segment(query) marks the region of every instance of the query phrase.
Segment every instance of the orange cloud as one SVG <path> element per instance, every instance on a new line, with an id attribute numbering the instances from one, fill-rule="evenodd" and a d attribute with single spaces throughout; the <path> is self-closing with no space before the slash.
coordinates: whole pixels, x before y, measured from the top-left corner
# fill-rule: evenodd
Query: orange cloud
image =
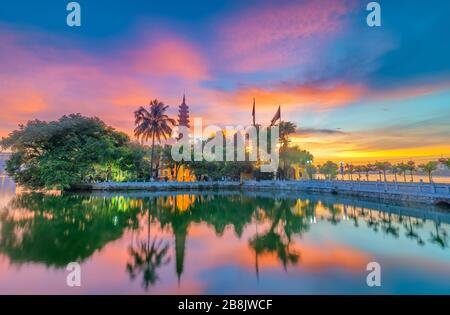
<path id="1" fill-rule="evenodd" d="M 268 113 L 273 114 L 279 104 L 286 111 L 293 111 L 302 108 L 306 108 L 317 111 L 327 110 L 342 106 L 346 106 L 358 100 L 364 93 L 366 88 L 359 85 L 337 84 L 333 86 L 324 87 L 309 85 L 299 85 L 289 86 L 285 85 L 272 88 L 249 87 L 240 89 L 234 92 L 218 92 L 217 98 L 228 104 L 228 107 L 248 109 L 254 97 L 256 100 L 258 113 Z"/>
<path id="2" fill-rule="evenodd" d="M 297 265 L 292 265 L 291 268 L 301 268 L 308 271 L 319 272 L 331 268 L 342 268 L 351 271 L 359 272 L 363 270 L 372 257 L 370 255 L 358 249 L 346 245 L 333 242 L 322 243 L 319 247 L 315 244 L 294 242 L 290 246 L 290 251 L 298 253 L 301 257 Z M 203 243 L 202 248 L 210 248 L 210 258 L 206 261 L 198 262 L 196 268 L 204 269 L 232 263 L 246 268 L 254 271 L 256 258 L 254 250 L 249 245 L 242 242 L 236 243 L 236 237 L 230 229 L 225 230 L 224 235 L 221 236 L 221 242 L 222 246 L 217 247 L 213 244 L 216 240 L 211 229 L 201 226 L 191 225 L 189 232 L 189 239 L 193 238 L 197 240 L 201 239 Z M 278 257 L 272 253 L 263 253 L 258 256 L 259 265 L 261 270 L 265 268 L 282 268 L 282 264 Z M 241 240 L 251 236 L 247 228 Z"/>
<path id="3" fill-rule="evenodd" d="M 200 52 L 191 44 L 185 41 L 175 38 L 167 38 L 158 40 L 131 53 L 133 64 L 133 70 L 142 73 L 157 75 L 177 76 L 182 78 L 191 79 L 196 79 L 200 80 L 209 78 L 206 63 Z"/>
<path id="4" fill-rule="evenodd" d="M 33 90 L 22 90 L 0 90 L 0 106 L 2 109 L 2 113 L 0 113 L 0 117 L 10 117 L 11 112 L 15 112 L 19 114 L 30 114 L 39 113 L 49 108 L 45 100 L 45 96 L 41 92 Z"/>

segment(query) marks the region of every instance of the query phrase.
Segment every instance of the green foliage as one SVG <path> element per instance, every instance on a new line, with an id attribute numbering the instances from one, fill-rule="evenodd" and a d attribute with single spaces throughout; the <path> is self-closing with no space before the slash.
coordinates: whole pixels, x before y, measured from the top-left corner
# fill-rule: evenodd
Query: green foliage
<path id="1" fill-rule="evenodd" d="M 151 169 L 150 171 L 152 179 L 154 175 L 153 171 L 155 150 L 155 138 L 159 143 L 163 139 L 167 139 L 172 133 L 172 127 L 176 125 L 176 121 L 166 115 L 167 105 L 166 105 L 156 99 L 151 102 L 148 110 L 141 106 L 138 110 L 135 111 L 135 124 L 136 126 L 134 132 L 136 138 L 145 141 L 152 139 L 151 159 L 150 162 Z"/>
<path id="2" fill-rule="evenodd" d="M 403 175 L 404 181 L 404 182 L 408 181 L 406 179 L 406 174 L 410 167 L 409 165 L 403 162 L 402 162 L 398 164 L 397 163 L 396 167 L 399 172 L 399 173 Z"/>
<path id="3" fill-rule="evenodd" d="M 338 173 L 338 168 L 339 168 L 337 164 L 331 161 L 327 161 L 325 164 L 320 167 L 319 171 L 323 174 L 324 174 L 327 179 L 335 179 Z"/>
<path id="4" fill-rule="evenodd" d="M 69 262 L 77 261 L 81 262 L 88 258 L 96 251 L 101 249 L 109 242 L 120 238 L 126 229 L 132 229 L 139 225 L 139 214 L 141 210 L 137 203 L 133 204 L 130 200 L 123 197 L 116 196 L 108 198 L 74 195 L 55 196 L 38 193 L 17 195 L 11 202 L 10 207 L 17 209 L 26 209 L 34 215 L 15 217 L 11 211 L 1 212 L 0 217 L 0 252 L 7 255 L 12 263 L 19 265 L 29 263 L 42 263 L 46 266 L 65 268 Z"/>
<path id="5" fill-rule="evenodd" d="M 435 161 L 431 161 L 427 163 L 419 165 L 419 168 L 428 174 L 430 183 L 433 182 L 432 175 L 432 174 L 436 169 L 437 171 L 438 163 Z"/>
<path id="6" fill-rule="evenodd" d="M 143 149 L 131 144 L 129 138 L 126 134 L 116 131 L 97 118 L 84 117 L 79 114 L 74 114 L 67 116 L 63 116 L 59 120 L 48 122 L 36 120 L 28 122 L 25 126 L 21 125 L 18 130 L 13 131 L 9 136 L 0 141 L 1 148 L 11 149 L 13 153 L 6 166 L 6 171 L 19 185 L 33 189 L 66 189 L 75 184 L 84 183 L 94 180 L 112 179 L 112 169 L 119 169 L 123 171 L 133 173 L 133 177 L 138 177 L 142 175 Z"/>
<path id="7" fill-rule="evenodd" d="M 287 148 L 290 142 L 290 135 L 294 133 L 295 133 L 297 127 L 295 123 L 288 121 L 281 121 L 279 125 L 279 131 L 280 141 L 282 148 Z"/>
<path id="8" fill-rule="evenodd" d="M 314 158 L 312 154 L 306 150 L 302 150 L 300 147 L 296 146 L 291 146 L 293 147 L 288 147 L 280 152 L 280 158 L 288 164 L 288 165 L 297 164 L 304 166 L 312 162 Z"/>
<path id="9" fill-rule="evenodd" d="M 391 170 L 392 166 L 393 165 L 389 162 L 376 162 L 375 164 L 375 168 L 382 174 L 384 175 L 384 181 L 387 181 L 387 179 L 386 175 L 387 171 Z M 380 179 L 381 181 L 381 178 Z"/>

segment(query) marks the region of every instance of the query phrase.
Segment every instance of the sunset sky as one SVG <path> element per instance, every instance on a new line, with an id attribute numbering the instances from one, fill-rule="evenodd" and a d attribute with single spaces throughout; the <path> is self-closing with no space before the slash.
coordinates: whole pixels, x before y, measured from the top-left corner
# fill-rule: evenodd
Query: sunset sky
<path id="1" fill-rule="evenodd" d="M 369 28 L 366 23 L 368 0 L 242 1 L 233 0 L 151 1 L 81 0 L 82 14 L 82 28 L 71 28 L 66 25 L 66 4 L 70 1 L 54 0 L 37 1 L 1 0 L 0 8 L 0 136 L 5 136 L 20 124 L 35 118 L 50 120 L 75 112 L 99 117 L 116 128 L 131 134 L 133 127 L 133 111 L 139 106 L 148 104 L 155 97 L 170 105 L 170 114 L 175 116 L 184 92 L 193 117 L 202 117 L 205 124 L 233 125 L 251 123 L 252 100 L 256 97 L 257 123 L 268 124 L 280 104 L 283 119 L 295 122 L 299 127 L 293 141 L 314 154 L 318 162 L 328 159 L 348 161 L 386 160 L 395 161 L 412 158 L 421 161 L 431 157 L 450 156 L 450 43 L 448 39 L 450 27 L 450 2 L 439 0 L 379 1 L 382 8 L 382 27 Z"/>

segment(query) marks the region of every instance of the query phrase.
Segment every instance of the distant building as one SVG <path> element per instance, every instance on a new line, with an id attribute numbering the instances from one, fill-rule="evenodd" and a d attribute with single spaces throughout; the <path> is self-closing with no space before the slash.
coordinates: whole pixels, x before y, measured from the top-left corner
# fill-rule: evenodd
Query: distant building
<path id="1" fill-rule="evenodd" d="M 189 108 L 186 103 L 185 96 L 184 94 L 182 103 L 179 107 L 178 124 L 179 126 L 183 126 L 188 128 L 189 130 L 190 126 L 189 109 Z"/>
<path id="2" fill-rule="evenodd" d="M 191 173 L 190 169 L 181 164 L 178 170 L 163 166 L 162 166 L 158 176 L 160 180 L 174 181 L 187 182 L 191 182 L 196 180 L 195 176 Z M 186 98 L 184 94 L 181 106 L 179 104 L 178 126 L 182 126 L 189 129 L 190 127 L 189 107 L 186 103 Z"/>

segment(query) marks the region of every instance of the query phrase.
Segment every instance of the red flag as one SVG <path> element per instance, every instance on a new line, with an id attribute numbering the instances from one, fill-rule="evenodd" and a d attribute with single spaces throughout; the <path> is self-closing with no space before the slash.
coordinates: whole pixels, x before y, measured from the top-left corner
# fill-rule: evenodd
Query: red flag
<path id="1" fill-rule="evenodd" d="M 273 126 L 277 121 L 277 120 L 281 119 L 281 106 L 279 106 L 278 110 L 275 115 L 272 119 L 271 122 L 271 126 Z"/>

